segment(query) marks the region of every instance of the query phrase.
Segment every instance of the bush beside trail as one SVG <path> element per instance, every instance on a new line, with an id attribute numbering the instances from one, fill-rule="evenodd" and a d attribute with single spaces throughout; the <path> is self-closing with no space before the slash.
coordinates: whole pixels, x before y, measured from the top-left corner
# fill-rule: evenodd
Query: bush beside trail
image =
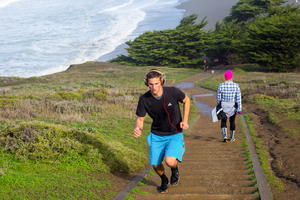
<path id="1" fill-rule="evenodd" d="M 147 157 L 142 152 L 138 152 L 125 146 L 121 143 L 117 141 L 110 141 L 106 139 L 100 134 L 92 134 L 88 132 L 73 130 L 63 126 L 43 123 L 39 122 L 24 122 L 18 125 L 7 125 L 0 133 L 0 142 L 3 152 L 8 152 L 14 154 L 17 158 L 26 160 L 27 159 L 46 162 L 67 162 L 77 157 L 83 159 L 95 170 L 99 170 L 106 171 L 130 173 L 142 168 Z"/>

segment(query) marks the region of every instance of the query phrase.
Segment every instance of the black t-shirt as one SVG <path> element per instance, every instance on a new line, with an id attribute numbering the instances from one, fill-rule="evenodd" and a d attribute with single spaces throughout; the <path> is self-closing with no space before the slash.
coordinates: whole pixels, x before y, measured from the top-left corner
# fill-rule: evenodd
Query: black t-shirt
<path id="1" fill-rule="evenodd" d="M 157 135 L 163 136 L 172 135 L 183 131 L 180 127 L 180 123 L 182 119 L 180 111 L 179 102 L 183 102 L 185 95 L 182 91 L 175 87 L 163 87 L 163 95 L 159 100 L 153 97 L 150 90 L 140 97 L 139 100 L 136 112 L 136 115 L 140 117 L 144 117 L 147 113 L 153 120 L 151 128 L 151 132 Z"/>

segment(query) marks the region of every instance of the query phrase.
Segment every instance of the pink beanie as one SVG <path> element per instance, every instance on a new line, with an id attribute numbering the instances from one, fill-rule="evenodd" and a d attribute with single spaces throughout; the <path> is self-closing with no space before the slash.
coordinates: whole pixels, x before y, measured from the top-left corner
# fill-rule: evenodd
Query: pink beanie
<path id="1" fill-rule="evenodd" d="M 225 79 L 228 80 L 232 79 L 233 76 L 231 71 L 229 70 L 227 70 L 224 75 Z"/>

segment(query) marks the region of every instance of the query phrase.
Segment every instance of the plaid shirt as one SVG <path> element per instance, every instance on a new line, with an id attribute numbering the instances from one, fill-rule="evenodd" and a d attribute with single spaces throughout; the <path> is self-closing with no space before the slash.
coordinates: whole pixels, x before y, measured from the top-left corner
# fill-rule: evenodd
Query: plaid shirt
<path id="1" fill-rule="evenodd" d="M 237 110 L 237 112 L 241 112 L 242 111 L 241 94 L 240 88 L 238 84 L 231 81 L 227 81 L 224 83 L 220 83 L 218 87 L 217 94 L 217 104 L 221 102 L 221 101 L 226 102 L 236 102 L 238 107 Z"/>

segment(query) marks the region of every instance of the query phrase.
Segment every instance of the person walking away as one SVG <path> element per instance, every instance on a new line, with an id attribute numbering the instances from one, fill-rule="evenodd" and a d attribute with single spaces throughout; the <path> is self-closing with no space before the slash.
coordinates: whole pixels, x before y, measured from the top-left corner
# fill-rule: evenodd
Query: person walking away
<path id="1" fill-rule="evenodd" d="M 219 84 L 217 92 L 217 105 L 220 103 L 227 117 L 226 119 L 222 119 L 221 122 L 221 130 L 222 134 L 223 142 L 227 142 L 227 140 L 231 141 L 235 141 L 235 121 L 236 113 L 241 114 L 242 114 L 242 110 L 241 93 L 240 88 L 238 84 L 232 81 L 233 75 L 231 71 L 227 70 L 224 74 L 225 82 Z M 227 118 L 229 118 L 230 126 L 230 137 L 228 140 L 227 135 Z"/>
<path id="2" fill-rule="evenodd" d="M 165 169 L 162 163 L 164 159 L 167 166 L 171 168 L 170 185 L 177 185 L 179 181 L 179 177 L 178 162 L 181 162 L 185 149 L 182 131 L 189 128 L 188 119 L 190 108 L 190 100 L 188 96 L 184 94 L 181 90 L 175 87 L 167 87 L 163 86 L 166 80 L 165 75 L 161 72 L 157 70 L 150 70 L 146 75 L 144 80 L 145 84 L 150 89 L 146 93 L 140 96 L 136 111 L 137 116 L 135 129 L 133 131 L 136 138 L 140 137 L 142 133 L 144 120 L 146 112 L 152 119 L 151 131 L 147 137 L 147 141 L 149 146 L 149 159 L 154 171 L 161 177 L 161 185 L 157 188 L 158 192 L 163 193 L 167 192 L 169 182 L 168 178 L 165 174 Z M 183 119 L 180 110 L 179 103 L 183 103 Z"/>
<path id="3" fill-rule="evenodd" d="M 203 69 L 204 67 L 204 71 L 207 71 L 208 67 L 207 60 L 205 58 L 203 62 L 204 62 Z"/>

